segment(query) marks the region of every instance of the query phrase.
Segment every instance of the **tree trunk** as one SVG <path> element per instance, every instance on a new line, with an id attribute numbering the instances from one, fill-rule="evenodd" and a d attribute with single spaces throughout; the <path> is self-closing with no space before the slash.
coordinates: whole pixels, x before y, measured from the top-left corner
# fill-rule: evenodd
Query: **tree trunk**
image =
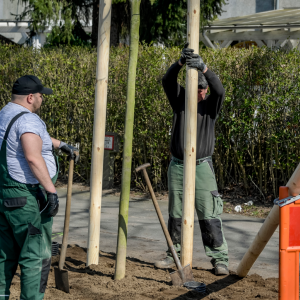
<path id="1" fill-rule="evenodd" d="M 113 46 L 118 46 L 119 44 L 119 40 L 120 30 L 118 22 L 118 16 L 116 12 L 117 8 L 117 5 L 112 4 L 112 12 L 111 29 L 111 36 L 110 45 Z"/>
<path id="2" fill-rule="evenodd" d="M 93 5 L 93 12 L 92 16 L 93 20 L 92 25 L 92 33 L 91 37 L 92 41 L 92 46 L 97 47 L 98 33 L 99 14 L 99 0 L 94 0 Z"/>
<path id="3" fill-rule="evenodd" d="M 130 49 L 128 70 L 127 91 L 127 97 L 125 123 L 124 144 L 123 155 L 122 170 L 121 189 L 119 215 L 117 251 L 116 259 L 115 276 L 114 275 L 115 280 L 119 280 L 125 277 L 126 259 L 128 214 L 130 191 L 131 175 L 132 153 L 133 128 L 134 122 L 135 92 L 136 71 L 138 54 L 139 40 L 140 12 L 140 0 L 131 0 L 131 15 L 130 38 Z"/>
<path id="4" fill-rule="evenodd" d="M 117 16 L 116 12 L 117 6 L 113 4 L 112 7 L 111 20 L 111 24 L 110 37 L 111 35 L 110 42 L 110 47 L 111 45 L 115 46 L 118 46 L 119 42 L 120 29 L 118 23 Z M 98 33 L 99 13 L 99 0 L 95 0 L 93 3 L 93 12 L 92 16 L 93 20 L 92 27 L 92 33 L 91 37 L 92 41 L 92 46 L 97 47 Z"/>

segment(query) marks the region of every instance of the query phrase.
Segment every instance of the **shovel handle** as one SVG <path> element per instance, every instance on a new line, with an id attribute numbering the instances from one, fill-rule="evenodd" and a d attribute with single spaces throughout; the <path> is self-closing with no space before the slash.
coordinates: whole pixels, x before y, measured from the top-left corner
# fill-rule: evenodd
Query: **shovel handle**
<path id="1" fill-rule="evenodd" d="M 72 191 L 73 178 L 74 164 L 74 159 L 70 159 L 68 182 L 67 191 L 67 197 L 65 213 L 64 227 L 63 236 L 63 240 L 61 249 L 60 254 L 59 265 L 59 269 L 62 270 L 64 266 L 68 241 L 69 226 L 70 220 L 71 203 Z"/>
<path id="2" fill-rule="evenodd" d="M 150 192 L 153 203 L 158 217 L 162 228 L 169 247 L 175 262 L 178 269 L 178 270 L 182 270 L 183 269 L 181 265 L 180 261 L 176 252 L 174 246 L 167 228 L 162 214 L 155 195 L 149 178 L 147 173 L 146 168 L 143 168 L 143 174 Z"/>

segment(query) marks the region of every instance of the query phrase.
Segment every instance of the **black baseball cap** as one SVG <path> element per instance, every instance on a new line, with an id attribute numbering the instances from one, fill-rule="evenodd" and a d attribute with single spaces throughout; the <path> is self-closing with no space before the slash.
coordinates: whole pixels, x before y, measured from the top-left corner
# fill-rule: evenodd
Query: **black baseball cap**
<path id="1" fill-rule="evenodd" d="M 21 95 L 26 95 L 38 93 L 49 95 L 53 93 L 53 90 L 49 88 L 45 88 L 42 84 L 38 77 L 31 75 L 25 75 L 16 80 L 16 81 L 13 86 L 12 90 L 12 94 Z"/>

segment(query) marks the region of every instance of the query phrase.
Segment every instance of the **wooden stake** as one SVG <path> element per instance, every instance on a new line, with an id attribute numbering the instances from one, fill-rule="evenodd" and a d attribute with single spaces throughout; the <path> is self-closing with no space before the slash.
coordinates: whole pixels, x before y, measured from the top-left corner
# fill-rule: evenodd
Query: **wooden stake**
<path id="1" fill-rule="evenodd" d="M 197 124 L 198 89 L 198 71 L 187 67 L 185 103 L 185 117 L 184 164 L 183 195 L 182 235 L 181 242 L 181 264 L 184 266 L 190 264 L 192 268 L 194 222 L 195 198 L 195 182 L 196 160 L 196 146 Z M 187 29 L 187 42 L 189 42 L 189 48 L 194 49 L 194 53 L 199 53 L 199 35 L 200 13 L 200 0 L 188 0 Z"/>
<path id="2" fill-rule="evenodd" d="M 259 231 L 251 245 L 238 266 L 237 271 L 238 276 L 243 277 L 247 276 L 248 273 L 258 257 L 265 247 L 277 228 L 279 224 L 279 206 L 275 204 Z M 289 192 L 291 196 L 299 195 L 300 191 L 300 163 L 286 185 L 289 189 Z"/>
<path id="3" fill-rule="evenodd" d="M 105 131 L 106 119 L 107 97 L 108 74 L 109 60 L 110 38 L 111 16 L 111 0 L 100 0 L 99 13 L 99 24 L 98 37 L 97 56 L 96 79 L 95 95 L 94 118 L 92 154 L 91 168 L 90 195 L 90 215 L 88 235 L 87 261 L 86 265 L 98 264 L 99 260 L 100 230 L 101 203 L 102 197 L 103 166 Z"/>

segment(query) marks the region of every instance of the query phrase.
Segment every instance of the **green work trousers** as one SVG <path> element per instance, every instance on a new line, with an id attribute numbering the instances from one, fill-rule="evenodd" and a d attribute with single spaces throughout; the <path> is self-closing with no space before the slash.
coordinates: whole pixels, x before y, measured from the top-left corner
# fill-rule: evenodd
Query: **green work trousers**
<path id="1" fill-rule="evenodd" d="M 223 203 L 218 191 L 214 172 L 212 164 L 211 157 L 208 157 L 197 161 L 196 170 L 195 193 L 195 206 L 199 222 L 202 235 L 202 239 L 205 250 L 207 256 L 211 258 L 211 262 L 213 266 L 221 263 L 228 266 L 228 248 L 226 240 L 223 233 L 222 222 L 220 216 L 223 211 Z M 182 207 L 183 187 L 183 174 L 184 168 L 183 161 L 173 157 L 170 163 L 168 171 L 169 203 L 169 214 L 168 229 L 177 252 L 180 256 Z M 168 250 L 168 256 L 172 255 Z"/>
<path id="2" fill-rule="evenodd" d="M 41 214 L 37 200 L 38 185 L 22 184 L 10 177 L 7 167 L 6 152 L 8 129 L 2 143 L 0 151 L 0 300 L 9 300 L 11 282 L 19 264 L 21 271 L 21 292 L 20 299 L 25 300 L 39 300 L 44 298 L 44 293 L 46 288 L 51 262 L 51 244 L 52 226 L 53 218 Z M 57 178 L 57 174 L 51 181 L 55 182 Z M 12 128 L 10 124 L 7 128 Z"/>
<path id="3" fill-rule="evenodd" d="M 2 204 L 5 203 L 5 199 L 0 199 L 0 243 L 1 247 L 0 254 L 0 299 L 9 299 L 9 289 L 18 264 L 20 265 L 21 273 L 21 294 L 20 298 L 23 300 L 35 300 L 43 299 L 51 263 L 51 240 L 52 218 L 45 218 L 40 215 L 36 199 L 33 191 L 32 196 L 22 197 L 17 197 L 16 203 L 17 207 L 6 207 Z M 26 200 L 26 204 L 22 206 L 25 202 L 22 198 Z"/>

